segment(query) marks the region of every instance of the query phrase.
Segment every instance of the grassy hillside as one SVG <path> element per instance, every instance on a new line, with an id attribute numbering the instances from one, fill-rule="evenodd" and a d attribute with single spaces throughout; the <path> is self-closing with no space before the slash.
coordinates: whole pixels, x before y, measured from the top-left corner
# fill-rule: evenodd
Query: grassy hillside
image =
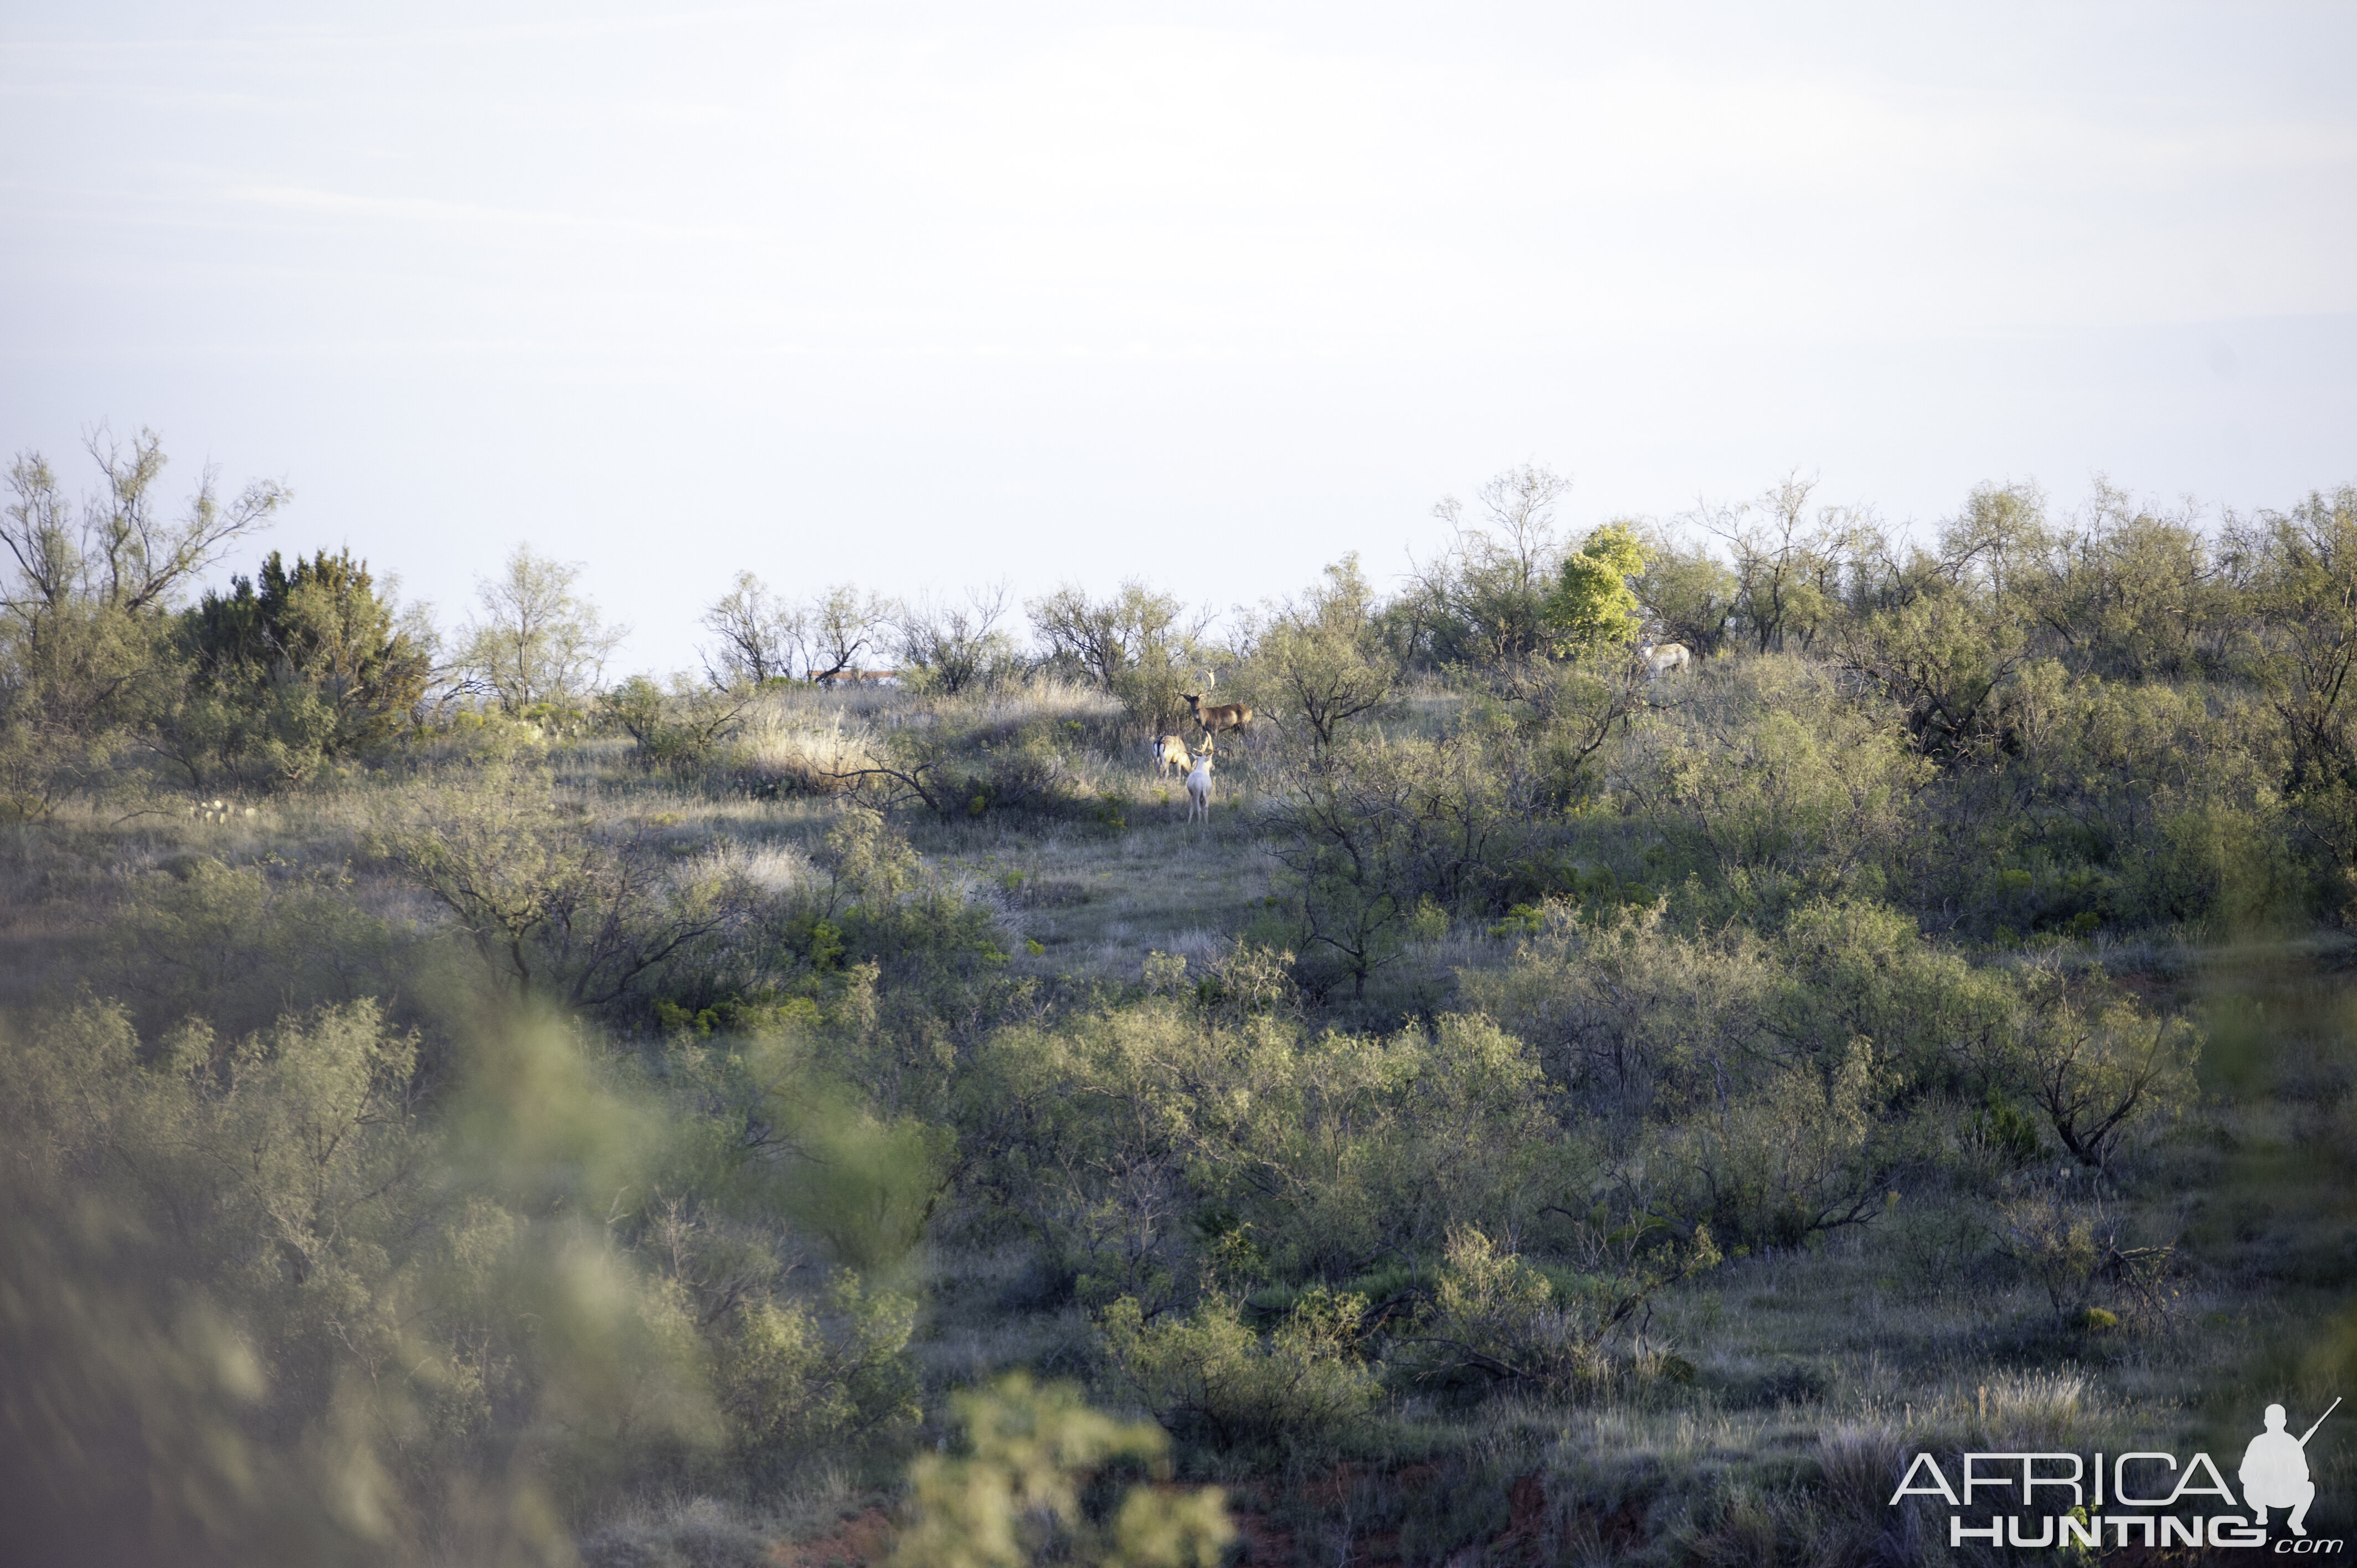
<path id="1" fill-rule="evenodd" d="M 179 609 L 113 597 L 92 570 L 11 601 L 0 863 L 1 1506 L 49 1558 L 659 1563 L 877 1558 L 970 1561 L 998 1430 L 1049 1431 L 1083 1484 L 1008 1551 L 1150 1563 L 1951 1562 L 1943 1514 L 1887 1500 L 1919 1449 L 2240 1450 L 2266 1402 L 2320 1412 L 2357 1363 L 2350 922 L 2357 748 L 2339 686 L 2357 647 L 2357 496 L 2203 530 L 2107 500 L 2058 522 L 2027 492 L 1986 490 L 1925 549 L 1776 496 L 1712 548 L 1631 527 L 1555 542 L 1523 474 L 1493 489 L 1491 526 L 1389 600 L 1349 564 L 1212 637 L 1146 588 L 1034 604 L 1035 644 L 903 608 L 892 682 L 827 685 L 826 618 L 885 612 L 843 590 L 795 610 L 741 584 L 714 612 L 779 664 L 614 683 L 475 629 L 453 657 L 336 557 Z M 1208 823 L 1148 754 L 1209 675 L 1256 720 L 1217 739 Z M 1223 1487 L 1235 1540 L 1180 1508 L 1133 1540 L 1113 1518 L 1125 1474 Z M 2318 1522 L 2342 1530 L 2357 1466 L 2319 1438 Z M 1676 636 L 1695 657 L 1654 678 L 1631 645 Z M 1067 1380 L 1124 1427 L 1036 1392 Z"/>

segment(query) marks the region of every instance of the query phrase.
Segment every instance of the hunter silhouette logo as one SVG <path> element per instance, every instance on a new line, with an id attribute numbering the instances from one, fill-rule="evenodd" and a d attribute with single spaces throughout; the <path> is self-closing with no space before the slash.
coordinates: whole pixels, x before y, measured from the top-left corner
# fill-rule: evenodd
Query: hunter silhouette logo
<path id="1" fill-rule="evenodd" d="M 2290 1509 L 2287 1523 L 2294 1536 L 2307 1536 L 2304 1520 L 2317 1492 L 2309 1473 L 2305 1445 L 2341 1402 L 2339 1398 L 2301 1436 L 2293 1439 L 2286 1430 L 2287 1413 L 2282 1404 L 2268 1404 L 2264 1414 L 2265 1430 L 2250 1442 L 2238 1473 L 2254 1526 L 2264 1529 L 2270 1508 Z"/>

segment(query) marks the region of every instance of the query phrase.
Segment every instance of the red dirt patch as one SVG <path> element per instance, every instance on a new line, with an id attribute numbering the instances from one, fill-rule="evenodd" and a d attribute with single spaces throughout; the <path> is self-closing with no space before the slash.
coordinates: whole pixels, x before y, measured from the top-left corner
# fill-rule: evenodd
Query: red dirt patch
<path id="1" fill-rule="evenodd" d="M 1231 1518 L 1236 1528 L 1243 1552 L 1243 1561 L 1258 1568 L 1286 1568 L 1296 1561 L 1296 1548 L 1291 1532 L 1273 1524 L 1265 1514 L 1232 1506 Z"/>
<path id="2" fill-rule="evenodd" d="M 1269 1515 L 1265 1494 L 1256 1487 L 1231 1486 L 1224 1488 L 1230 1519 L 1235 1527 L 1243 1552 L 1242 1562 L 1253 1568 L 1290 1568 L 1297 1557 L 1292 1532 L 1274 1523 Z"/>
<path id="3" fill-rule="evenodd" d="M 1489 1563 L 1554 1563 L 1574 1545 L 1584 1541 L 1632 1552 L 1643 1546 L 1647 1541 L 1641 1510 L 1631 1503 L 1610 1515 L 1596 1509 L 1579 1509 L 1559 1512 L 1549 1505 L 1544 1483 L 1535 1470 L 1512 1481 L 1508 1493 L 1510 1515 L 1507 1529 L 1485 1545 L 1480 1556 Z"/>
<path id="4" fill-rule="evenodd" d="M 1420 1491 L 1441 1474 L 1440 1466 L 1430 1463 L 1421 1463 L 1404 1467 L 1396 1473 L 1394 1478 L 1403 1491 L 1411 1495 Z"/>
<path id="5" fill-rule="evenodd" d="M 770 1560 L 782 1568 L 867 1568 L 889 1558 L 896 1536 L 888 1515 L 880 1506 L 874 1506 L 841 1522 L 827 1532 L 804 1542 L 776 1542 L 769 1552 Z"/>

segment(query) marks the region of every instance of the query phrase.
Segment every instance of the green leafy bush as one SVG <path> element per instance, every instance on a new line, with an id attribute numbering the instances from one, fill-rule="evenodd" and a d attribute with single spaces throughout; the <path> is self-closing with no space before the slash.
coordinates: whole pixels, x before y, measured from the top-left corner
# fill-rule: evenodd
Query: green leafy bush
<path id="1" fill-rule="evenodd" d="M 1398 1359 L 1405 1374 L 1420 1383 L 1486 1391 L 1500 1389 L 1558 1396 L 1595 1388 L 1611 1374 L 1607 1342 L 1661 1290 L 1691 1273 L 1717 1266 L 1720 1259 L 1708 1228 L 1697 1227 L 1684 1244 L 1641 1222 L 1618 1238 L 1596 1238 L 1589 1253 L 1595 1271 L 1543 1270 L 1470 1226 L 1451 1231 L 1429 1308 L 1403 1339 Z"/>
<path id="2" fill-rule="evenodd" d="M 408 728 L 432 679 L 434 639 L 430 625 L 397 613 L 390 596 L 379 591 L 365 562 L 323 550 L 287 567 L 274 550 L 254 577 L 235 576 L 227 594 L 208 593 L 179 618 L 178 636 L 195 667 L 191 685 L 167 711 L 159 729 L 196 789 L 203 789 L 218 776 L 251 776 L 285 785 L 304 782 L 328 762 L 382 746 Z"/>
<path id="3" fill-rule="evenodd" d="M 1166 1434 L 1146 1423 L 1119 1423 L 1088 1407 L 1071 1383 L 1039 1385 L 1019 1372 L 952 1398 L 965 1437 L 965 1453 L 921 1455 L 910 1466 L 909 1518 L 892 1557 L 892 1568 L 1025 1568 L 1036 1562 L 1068 1562 L 1100 1568 L 1213 1568 L 1235 1533 L 1218 1488 L 1182 1491 L 1140 1485 L 1125 1489 L 1117 1505 L 1091 1507 L 1096 1477 L 1124 1463 L 1146 1466 L 1157 1478 L 1167 1474 Z"/>
<path id="4" fill-rule="evenodd" d="M 1124 1296 L 1106 1308 L 1098 1323 L 1105 1354 L 1125 1383 L 1163 1424 L 1229 1449 L 1276 1448 L 1316 1453 L 1347 1438 L 1366 1415 L 1378 1391 L 1377 1379 L 1358 1356 L 1354 1338 L 1365 1300 L 1320 1288 L 1304 1292 L 1280 1323 L 1265 1336 L 1243 1324 L 1234 1302 L 1221 1294 L 1208 1295 L 1187 1315 L 1167 1314 L 1147 1322 L 1136 1299 Z"/>
<path id="5" fill-rule="evenodd" d="M 634 758 L 643 768 L 689 774 L 716 758 L 725 743 L 732 738 L 748 704 L 744 696 L 702 689 L 680 676 L 667 693 L 648 675 L 637 674 L 597 696 L 597 709 L 603 719 L 630 736 L 635 745 Z"/>
<path id="6" fill-rule="evenodd" d="M 916 1320 L 917 1303 L 905 1295 L 865 1291 L 857 1276 L 846 1270 L 837 1274 L 821 1309 L 807 1302 L 773 1295 L 737 1302 L 728 1331 L 717 1337 L 713 1368 L 716 1396 L 740 1450 L 791 1465 L 813 1451 L 864 1443 L 881 1434 L 913 1425 L 920 1416 L 914 1369 L 905 1352 Z"/>
<path id="7" fill-rule="evenodd" d="M 1212 1205 L 1245 1222 L 1273 1271 L 1346 1278 L 1383 1249 L 1431 1251 L 1454 1223 L 1512 1224 L 1543 1204 L 1564 1149 L 1543 1075 L 1528 1048 L 1480 1016 L 1447 1015 L 1429 1031 L 1413 1028 L 1387 1036 L 1309 1033 L 1280 1015 L 1256 1015 L 1237 1025 L 1208 1024 L 1170 1003 L 1146 1003 L 1075 1019 L 1053 1030 L 1009 1029 L 993 1037 L 966 1115 L 995 1142 L 988 1176 L 1075 1269 L 1159 1307 L 1192 1276 L 1189 1213 Z"/>
<path id="8" fill-rule="evenodd" d="M 10 1476 L 42 1451 L 114 1455 L 116 1466 L 40 1466 L 43 1489 L 20 1517 L 108 1541 L 110 1524 L 180 1527 L 197 1557 L 250 1561 L 302 1534 L 360 1560 L 413 1560 L 434 1540 L 483 1558 L 555 1544 L 571 1512 L 625 1477 L 709 1478 L 722 1463 L 773 1469 L 803 1464 L 814 1444 L 851 1455 L 904 1430 L 913 1418 L 912 1301 L 840 1274 L 815 1297 L 784 1288 L 796 1241 L 774 1223 L 776 1184 L 745 1184 L 742 1159 L 705 1117 L 557 1027 L 504 1019 L 473 1042 L 456 1080 L 429 1101 L 416 1070 L 418 1041 L 364 1002 L 296 1016 L 234 1041 L 195 1021 L 143 1041 L 121 1007 L 92 1002 L 11 1031 L 0 1052 L 0 1177 L 10 1244 L 0 1257 L 0 1374 Z"/>

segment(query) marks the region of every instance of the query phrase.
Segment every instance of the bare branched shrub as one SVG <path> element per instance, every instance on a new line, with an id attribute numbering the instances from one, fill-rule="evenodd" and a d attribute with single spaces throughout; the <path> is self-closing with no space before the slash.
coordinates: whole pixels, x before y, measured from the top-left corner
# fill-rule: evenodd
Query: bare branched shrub
<path id="1" fill-rule="evenodd" d="M 1262 816 L 1271 853 L 1284 867 L 1301 912 L 1305 981 L 1327 988 L 1347 976 L 1354 996 L 1363 996 L 1368 978 L 1398 958 L 1409 938 L 1439 935 L 1451 914 L 1497 914 L 1527 840 L 1532 777 L 1512 741 L 1459 733 L 1436 742 L 1407 737 L 1356 736 L 1285 772 L 1271 787 Z"/>
<path id="2" fill-rule="evenodd" d="M 1892 1173 L 1921 1144 L 1920 1131 L 1887 1105 L 1892 1085 L 1870 1042 L 1858 1037 L 1836 1061 L 1774 1069 L 1662 1131 L 1659 1145 L 1664 1165 L 1676 1174 L 1676 1198 L 1683 1212 L 1706 1217 L 1731 1244 L 1792 1246 L 1814 1234 L 1868 1222 L 1885 1212 Z"/>
<path id="3" fill-rule="evenodd" d="M 7 471 L 12 499 L 0 514 L 0 817 L 21 821 L 45 817 L 66 795 L 105 782 L 121 757 L 154 735 L 153 717 L 171 705 L 187 676 L 167 636 L 172 602 L 233 542 L 267 526 L 289 496 L 281 483 L 254 480 L 232 499 L 220 498 L 216 473 L 208 467 L 179 520 L 167 519 L 156 484 L 167 460 L 156 433 L 142 429 L 125 447 L 102 424 L 85 443 L 105 485 L 76 508 L 39 454 L 19 454 Z"/>
<path id="4" fill-rule="evenodd" d="M 1180 692 L 1191 689 L 1202 656 L 1201 637 L 1209 617 L 1188 612 L 1176 599 L 1133 579 L 1107 600 L 1092 600 L 1082 589 L 1070 585 L 1027 606 L 1043 644 L 1049 670 L 1088 681 L 1120 700 L 1130 720 L 1157 732 L 1174 728 L 1187 710 Z"/>
<path id="5" fill-rule="evenodd" d="M 2019 1035 L 2018 1068 L 2029 1095 L 2074 1159 L 2098 1170 L 2108 1168 L 2118 1154 L 2183 1113 L 2197 1093 L 2193 1072 L 2200 1052 L 2200 1032 L 2185 1018 L 2152 1017 L 2125 999 L 2085 998 L 2058 967 L 2050 964 L 2032 973 L 2030 1002 Z"/>
<path id="6" fill-rule="evenodd" d="M 1415 607 L 1423 642 L 1437 662 L 1494 667 L 1523 660 L 1545 650 L 1552 640 L 1547 606 L 1565 552 L 1555 531 L 1555 510 L 1572 487 L 1569 479 L 1534 464 L 1497 474 L 1477 491 L 1482 520 L 1468 524 L 1461 501 L 1450 496 L 1437 505 L 1434 514 L 1453 530 L 1452 546 L 1436 560 L 1417 566 Z"/>
<path id="7" fill-rule="evenodd" d="M 2076 1198 L 2054 1187 L 2040 1185 L 2001 1204 L 2000 1246 L 2046 1292 L 2058 1324 L 2093 1326 L 2120 1314 L 2096 1305 L 2098 1297 L 2150 1329 L 2167 1320 L 2175 1243 L 2135 1244 L 2128 1217 L 2098 1197 Z"/>
<path id="8" fill-rule="evenodd" d="M 371 839 L 373 850 L 445 908 L 502 987 L 520 998 L 542 997 L 578 1005 L 606 1005 L 620 1001 L 661 966 L 744 922 L 754 891 L 726 875 L 685 880 L 676 875 L 653 827 L 644 822 L 608 829 L 551 800 L 549 777 L 528 769 L 495 766 L 414 799 L 382 822 Z"/>
<path id="9" fill-rule="evenodd" d="M 597 605 L 577 592 L 581 566 L 535 554 L 527 543 L 517 546 L 500 576 L 478 582 L 479 614 L 462 634 L 456 660 L 475 692 L 490 694 L 511 716 L 544 703 L 582 704 L 599 685 L 606 660 L 630 631 L 627 626 L 607 626 Z"/>
<path id="10" fill-rule="evenodd" d="M 759 576 L 748 571 L 738 571 L 728 592 L 705 609 L 699 622 L 719 639 L 717 645 L 702 655 L 707 678 L 716 689 L 732 690 L 790 679 L 804 661 L 808 630 L 806 610 L 780 600 Z"/>
<path id="11" fill-rule="evenodd" d="M 1386 714 L 1405 672 L 1401 651 L 1383 635 L 1375 596 L 1353 553 L 1325 568 L 1325 581 L 1301 598 L 1276 607 L 1254 625 L 1249 639 L 1252 652 L 1240 683 L 1262 707 L 1303 728 L 1307 739 L 1320 748 L 1331 746 L 1349 723 Z"/>
<path id="12" fill-rule="evenodd" d="M 903 682 L 917 689 L 953 696 L 972 689 L 1001 683 L 1017 675 L 1021 664 L 1013 640 L 1002 625 L 1010 609 L 1008 587 L 1003 584 L 968 592 L 962 605 L 931 602 L 903 602 L 893 613 Z"/>

